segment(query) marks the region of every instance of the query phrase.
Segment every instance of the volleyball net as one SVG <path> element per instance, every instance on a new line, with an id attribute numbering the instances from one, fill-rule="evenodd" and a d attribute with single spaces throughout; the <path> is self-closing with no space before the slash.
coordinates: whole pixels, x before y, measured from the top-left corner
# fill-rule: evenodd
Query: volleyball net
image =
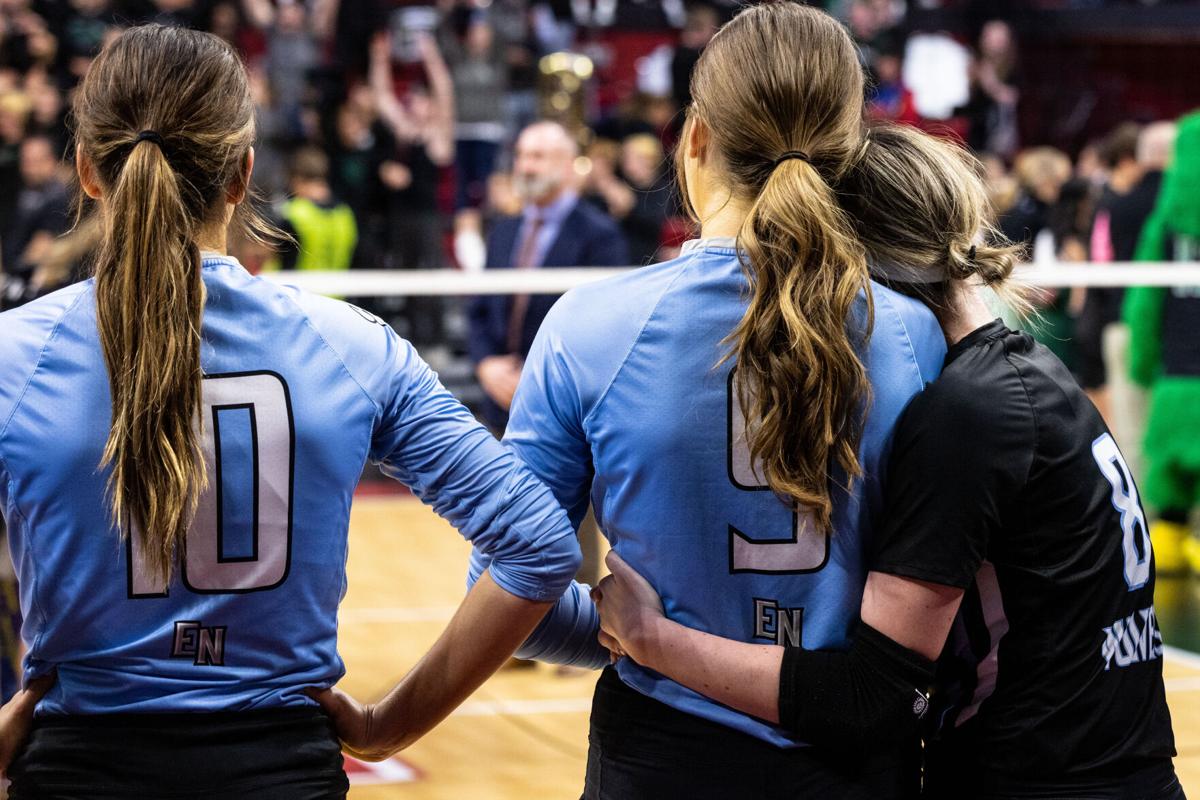
<path id="1" fill-rule="evenodd" d="M 481 272 L 468 272 L 452 269 L 430 270 L 359 270 L 336 272 L 265 272 L 263 277 L 318 293 L 343 297 L 432 296 L 466 296 L 500 294 L 560 294 L 578 286 L 628 272 L 635 268 L 567 268 L 485 270 Z M 1200 287 L 1200 262 L 1133 262 L 1117 263 L 1054 262 L 1046 264 L 1027 264 L 1019 266 L 1014 277 L 1028 285 L 1045 288 L 1156 286 L 1167 287 Z"/>

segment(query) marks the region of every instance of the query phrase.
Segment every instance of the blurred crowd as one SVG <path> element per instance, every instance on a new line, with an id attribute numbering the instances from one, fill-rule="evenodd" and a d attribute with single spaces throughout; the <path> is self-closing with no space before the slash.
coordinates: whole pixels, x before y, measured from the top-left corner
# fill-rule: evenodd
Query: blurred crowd
<path id="1" fill-rule="evenodd" d="M 229 41 L 247 62 L 258 107 L 255 188 L 261 205 L 288 236 L 273 251 L 251 242 L 231 242 L 231 249 L 249 269 L 480 269 L 635 265 L 672 257 L 692 230 L 681 210 L 668 159 L 689 100 L 689 74 L 708 41 L 737 8 L 736 0 L 307 0 L 0 0 L 0 304 L 11 306 L 85 274 L 95 230 L 73 205 L 69 108 L 75 86 L 105 41 L 125 26 L 151 20 L 206 29 Z M 913 9 L 964 6 L 954 0 L 831 0 L 823 5 L 851 30 L 870 76 L 869 117 L 904 122 L 962 141 L 984 159 L 1003 233 L 1027 244 L 1033 261 L 1123 261 L 1132 259 L 1141 224 L 1151 211 L 1171 148 L 1171 125 L 1128 123 L 1090 143 L 1074 156 L 1021 141 L 1018 116 L 1024 81 L 1018 38 L 1006 20 L 980 17 L 968 35 L 921 29 Z M 466 399 L 494 405 L 497 426 L 514 373 L 486 360 L 501 355 L 521 358 L 544 310 L 539 299 L 508 298 L 503 309 L 478 300 L 463 308 L 436 298 L 359 298 L 419 346 L 454 381 L 454 364 L 462 366 Z M 1120 290 L 1094 289 L 1041 293 L 1041 333 L 1107 410 L 1104 332 L 1120 315 Z"/>
<path id="2" fill-rule="evenodd" d="M 256 200 L 287 236 L 272 250 L 251 242 L 230 242 L 230 251 L 250 269 L 500 269 L 636 265 L 672 257 L 689 234 L 668 163 L 689 98 L 689 76 L 707 42 L 740 5 L 739 0 L 21 0 L 0 0 L 0 308 L 11 307 L 85 275 L 97 233 L 84 208 L 75 208 L 69 114 L 73 90 L 104 43 L 125 26 L 153 21 L 208 30 L 228 41 L 246 59 L 258 108 L 255 183 Z M 923 29 L 913 21 L 914 9 L 986 7 L 1002 14 L 1007 4 L 951 0 L 829 0 L 822 5 L 844 21 L 858 43 L 869 78 L 869 117 L 904 122 L 962 141 L 982 158 L 1002 232 L 1027 246 L 1032 261 L 1133 261 L 1173 151 L 1174 124 L 1147 119 L 1125 123 L 1072 154 L 1021 140 L 1019 116 L 1025 84 L 1019 39 L 1007 21 L 982 15 L 965 33 Z M 450 387 L 501 431 L 529 344 L 554 298 L 523 296 L 477 298 L 462 306 L 436 298 L 355 298 L 414 341 Z M 1146 410 L 1128 378 L 1131 344 L 1120 288 L 1040 291 L 1037 335 L 1061 356 L 1110 421 L 1136 473 Z M 1200 292 L 1169 297 L 1177 348 L 1200 387 L 1200 353 L 1186 349 L 1200 340 Z M 1188 490 L 1154 503 L 1161 518 L 1183 525 L 1200 489 L 1200 460 Z M 1195 260 L 1200 239 L 1180 239 L 1168 256 Z M 1038 8 L 1098 7 L 1101 0 L 1042 0 Z M 1200 442 L 1200 395 L 1179 407 L 1192 410 Z M 0 644 L 13 639 L 13 625 L 0 613 Z M 1200 572 L 1200 540 L 1190 561 Z M 1155 539 L 1160 568 L 1168 554 Z"/>
<path id="3" fill-rule="evenodd" d="M 77 82 L 105 41 L 124 26 L 150 20 L 207 29 L 229 41 L 247 62 L 259 110 L 255 186 L 260 202 L 289 238 L 272 251 L 246 241 L 230 245 L 249 269 L 467 269 L 640 264 L 673 256 L 688 233 L 667 159 L 679 129 L 691 71 L 705 45 L 737 8 L 735 0 L 423 0 L 0 0 L 0 261 L 3 304 L 12 305 L 85 274 L 94 229 L 74 221 L 68 108 Z M 1170 148 L 1169 126 L 1127 124 L 1083 148 L 1077 157 L 1020 141 L 1017 112 L 1024 87 L 1019 44 L 1009 22 L 982 18 L 969 37 L 919 29 L 903 0 L 832 0 L 825 4 L 853 33 L 870 76 L 869 117 L 905 122 L 960 139 L 984 159 L 1005 234 L 1030 244 L 1031 259 L 1120 261 L 1132 259 L 1139 219 L 1149 213 Z M 1119 291 L 1053 292 L 1041 296 L 1044 334 L 1102 405 L 1104 377 L 1100 333 L 1119 313 Z M 585 204 L 610 221 L 621 246 L 574 263 L 548 242 L 524 252 L 527 229 L 513 230 L 508 253 L 492 248 L 499 224 L 551 203 Z M 479 339 L 479 312 L 448 307 L 440 301 L 391 297 L 363 301 L 423 347 L 463 354 Z M 549 118 L 567 134 L 552 147 L 518 148 L 520 131 Z M 920 3 L 921 9 L 961 3 Z"/>
<path id="4" fill-rule="evenodd" d="M 68 114 L 73 88 L 105 41 L 124 26 L 153 20 L 206 29 L 228 40 L 247 61 L 260 111 L 255 182 L 262 203 L 297 243 L 273 252 L 233 243 L 249 268 L 486 268 L 486 237 L 495 218 L 516 214 L 529 200 L 530 175 L 513 174 L 516 135 L 535 119 L 560 121 L 580 148 L 567 180 L 575 192 L 616 221 L 633 265 L 670 255 L 686 235 L 665 157 L 677 134 L 691 69 L 708 40 L 737 7 L 733 0 L 558 0 L 438 0 L 421 3 L 375 0 L 0 0 L 0 256 L 9 306 L 86 271 L 87 226 L 60 240 L 73 225 Z M 978 149 L 1009 159 L 1016 151 L 1015 107 L 1019 96 L 1019 70 L 1013 33 L 1003 21 L 985 24 L 976 43 L 915 36 L 905 26 L 905 3 L 894 0 L 838 0 L 827 5 L 853 30 L 873 79 L 871 116 L 945 127 Z M 905 81 L 922 81 L 905 59 L 942 72 L 948 51 L 962 69 L 957 106 L 931 112 Z M 378 309 L 416 339 L 444 339 L 439 309 L 390 307 L 383 301 Z"/>

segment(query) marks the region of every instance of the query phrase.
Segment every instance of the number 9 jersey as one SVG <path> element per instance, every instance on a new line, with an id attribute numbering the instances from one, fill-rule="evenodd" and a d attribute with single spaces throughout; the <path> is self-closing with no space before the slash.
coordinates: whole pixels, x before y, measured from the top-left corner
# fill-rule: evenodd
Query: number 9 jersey
<path id="1" fill-rule="evenodd" d="M 112 522 L 105 489 L 110 470 L 99 468 L 111 417 L 108 375 L 98 339 L 92 281 L 84 282 L 0 316 L 0 499 L 20 586 L 27 679 L 57 668 L 58 680 L 39 708 L 39 714 L 215 711 L 312 704 L 303 687 L 332 685 L 344 672 L 336 650 L 337 606 L 345 592 L 349 513 L 353 493 L 368 458 L 409 487 L 492 558 L 492 576 L 503 589 L 527 599 L 550 600 L 561 594 L 578 564 L 578 547 L 565 514 L 544 487 L 445 390 L 410 345 L 375 317 L 352 306 L 253 278 L 230 257 L 205 255 L 201 269 L 207 295 L 203 319 L 201 445 L 209 480 L 169 583 L 144 569 L 137 532 L 122 539 Z"/>
<path id="2" fill-rule="evenodd" d="M 681 258 L 573 290 L 558 302 L 542 326 L 525 366 L 504 441 L 549 485 L 577 524 L 591 501 L 601 528 L 623 558 L 651 582 L 661 596 L 667 616 L 689 627 L 745 642 L 795 644 L 814 649 L 847 647 L 850 624 L 857 618 L 865 579 L 864 546 L 881 511 L 883 464 L 895 422 L 910 398 L 936 377 L 945 351 L 944 337 L 932 314 L 920 303 L 873 284 L 874 329 L 862 356 L 873 389 L 859 456 L 865 473 L 850 492 L 834 491 L 833 533 L 816 533 L 806 512 L 772 494 L 750 462 L 730 363 L 721 363 L 727 336 L 745 313 L 747 282 L 731 239 L 690 242 Z M 798 743 L 784 731 L 714 702 L 625 658 L 617 664 L 621 679 L 636 690 L 680 710 L 730 726 L 783 747 Z M 595 640 L 595 613 L 578 585 L 560 601 L 520 653 L 526 656 L 598 665 L 583 643 Z M 862 297 L 848 326 L 861 330 L 867 305 Z"/>

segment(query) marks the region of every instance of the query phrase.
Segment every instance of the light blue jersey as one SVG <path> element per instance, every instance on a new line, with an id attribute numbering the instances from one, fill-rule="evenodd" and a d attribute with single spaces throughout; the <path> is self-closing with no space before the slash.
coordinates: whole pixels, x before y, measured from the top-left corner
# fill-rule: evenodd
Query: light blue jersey
<path id="1" fill-rule="evenodd" d="M 561 299 L 544 322 L 525 366 L 504 441 L 548 484 L 578 525 L 590 500 L 601 528 L 619 554 L 659 591 L 668 617 L 686 626 L 745 642 L 799 644 L 807 648 L 845 648 L 851 623 L 857 619 L 865 579 L 864 548 L 881 511 L 884 467 L 894 424 L 907 402 L 938 374 L 945 351 L 944 337 L 933 315 L 918 302 L 874 284 L 875 327 L 863 357 L 873 390 L 859 457 L 865 474 L 849 494 L 836 494 L 832 535 L 814 533 L 806 513 L 779 499 L 751 469 L 730 363 L 718 364 L 726 349 L 722 342 L 745 313 L 747 284 L 734 249 L 719 242 L 693 243 L 680 258 L 571 291 Z M 522 657 L 603 666 L 608 656 L 596 643 L 597 617 L 584 588 L 574 585 L 521 650 Z M 786 747 L 798 743 L 780 729 L 716 703 L 624 658 L 617 664 L 621 678 L 633 688 L 672 706 Z M 472 559 L 473 577 L 488 561 L 478 553 Z M 864 318 L 865 299 L 854 314 Z"/>
<path id="2" fill-rule="evenodd" d="M 108 378 L 97 335 L 93 283 L 84 282 L 0 316 L 0 500 L 19 577 L 28 679 L 57 667 L 58 680 L 38 710 L 43 714 L 240 710 L 312 703 L 302 688 L 332 685 L 345 671 L 336 650 L 337 607 L 346 589 L 347 530 L 353 491 L 368 458 L 409 487 L 492 558 L 492 576 L 507 591 L 527 599 L 553 600 L 567 587 L 580 559 L 568 519 L 547 489 L 446 391 L 411 346 L 375 317 L 350 305 L 253 278 L 230 257 L 205 256 L 202 269 L 207 295 L 202 328 L 203 443 L 209 483 L 188 536 L 186 551 L 168 586 L 143 570 L 136 536 L 122 542 L 111 522 L 104 490 L 109 471 L 98 469 L 112 414 Z"/>

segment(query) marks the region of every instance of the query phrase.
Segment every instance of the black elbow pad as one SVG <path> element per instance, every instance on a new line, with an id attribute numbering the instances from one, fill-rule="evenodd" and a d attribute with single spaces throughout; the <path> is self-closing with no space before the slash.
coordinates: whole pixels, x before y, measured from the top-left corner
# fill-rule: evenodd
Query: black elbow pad
<path id="1" fill-rule="evenodd" d="M 786 647 L 780 674 L 780 724 L 805 741 L 816 745 L 872 747 L 904 741 L 919 736 L 920 724 L 929 707 L 927 691 L 933 680 L 935 663 L 897 643 L 871 627 L 860 623 L 849 651 L 806 650 L 798 647 Z"/>

